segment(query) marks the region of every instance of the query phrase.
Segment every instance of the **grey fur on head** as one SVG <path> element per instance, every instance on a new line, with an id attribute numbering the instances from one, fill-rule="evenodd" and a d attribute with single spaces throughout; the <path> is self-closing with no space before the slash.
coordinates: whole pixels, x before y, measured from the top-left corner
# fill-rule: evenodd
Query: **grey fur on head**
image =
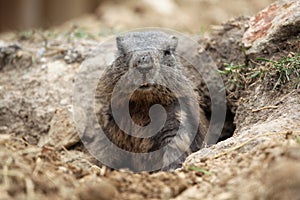
<path id="1" fill-rule="evenodd" d="M 175 36 L 170 36 L 163 32 L 158 32 L 150 31 L 148 32 L 131 32 L 124 35 L 119 35 L 116 39 L 117 46 L 119 53 L 124 54 L 133 51 L 151 49 L 155 49 L 163 51 L 167 51 L 174 52 L 176 49 L 178 42 L 178 38 Z"/>

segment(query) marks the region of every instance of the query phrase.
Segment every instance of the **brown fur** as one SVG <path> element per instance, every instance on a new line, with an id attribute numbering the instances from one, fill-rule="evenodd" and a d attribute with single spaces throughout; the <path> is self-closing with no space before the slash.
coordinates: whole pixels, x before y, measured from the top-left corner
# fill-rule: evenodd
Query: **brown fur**
<path id="1" fill-rule="evenodd" d="M 175 48 L 170 50 L 168 46 L 172 45 L 172 41 L 170 42 L 167 35 L 163 33 L 151 32 L 150 33 L 141 39 L 138 35 L 143 33 L 136 33 L 137 39 L 148 41 L 154 38 L 150 35 L 156 34 L 156 39 L 163 40 L 158 44 L 162 47 L 147 50 L 145 54 L 140 54 L 135 51 L 124 52 L 120 45 L 126 46 L 127 44 L 118 44 L 118 56 L 114 63 L 109 67 L 99 81 L 96 93 L 96 109 L 99 122 L 107 137 L 117 146 L 127 151 L 138 153 L 152 152 L 161 148 L 167 144 L 174 143 L 174 148 L 180 148 L 180 142 L 186 141 L 173 141 L 174 136 L 178 130 L 181 123 L 194 123 L 189 121 L 189 114 L 185 113 L 181 111 L 178 98 L 189 98 L 181 94 L 174 94 L 169 88 L 156 84 L 150 84 L 153 79 L 164 84 L 166 86 L 180 87 L 188 91 L 187 84 L 193 85 L 189 79 L 183 76 L 182 70 L 184 70 L 179 61 L 179 58 L 175 56 Z M 134 123 L 143 127 L 150 123 L 149 111 L 151 107 L 156 104 L 160 104 L 165 108 L 167 115 L 167 120 L 163 129 L 154 136 L 147 138 L 140 138 L 131 136 L 119 129 L 113 118 L 110 105 L 113 90 L 115 86 L 120 79 L 127 72 L 130 81 L 140 81 L 149 83 L 149 87 L 145 89 L 138 89 L 134 91 L 130 98 L 129 105 L 129 109 L 131 117 Z M 163 169 L 177 168 L 188 154 L 201 148 L 207 129 L 207 121 L 199 104 L 201 100 L 198 94 L 190 91 L 198 97 L 190 101 L 196 101 L 199 106 L 199 123 L 198 132 L 192 143 L 189 150 L 176 162 L 169 167 Z M 151 66 L 154 65 L 147 73 L 143 73 L 144 76 L 140 76 L 138 69 L 133 67 L 135 63 L 135 55 L 145 55 L 146 59 L 149 54 L 153 62 L 150 61 Z M 114 159 L 118 166 L 134 169 L 141 167 L 135 165 L 147 165 L 147 160 L 142 163 L 132 160 L 130 166 L 123 164 L 122 158 L 112 156 L 107 159 Z M 179 138 L 189 140 L 189 133 L 185 133 Z M 117 102 L 120 106 L 124 100 L 120 97 Z M 162 51 L 172 51 L 164 55 Z M 164 159 L 168 159 L 168 155 L 162 155 Z M 124 36 L 125 39 L 132 36 Z M 126 91 L 124 91 L 124 96 L 126 95 Z M 159 67 L 156 68 L 157 62 Z"/>

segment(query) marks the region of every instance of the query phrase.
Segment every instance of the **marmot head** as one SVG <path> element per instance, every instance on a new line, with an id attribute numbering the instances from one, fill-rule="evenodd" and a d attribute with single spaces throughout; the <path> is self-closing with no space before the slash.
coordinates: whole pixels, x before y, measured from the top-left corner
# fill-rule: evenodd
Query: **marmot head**
<path id="1" fill-rule="evenodd" d="M 178 67 L 177 60 L 175 53 L 178 41 L 178 39 L 174 36 L 170 36 L 162 32 L 132 32 L 126 34 L 122 36 L 117 37 L 116 42 L 117 40 L 118 56 L 127 58 L 127 63 L 128 71 L 133 78 L 134 83 L 140 86 L 139 89 L 141 90 L 145 90 L 149 89 L 156 84 L 161 75 L 162 77 L 164 72 L 169 70 L 163 68 L 172 68 L 174 69 Z"/>
<path id="2" fill-rule="evenodd" d="M 124 68 L 123 70 L 127 72 L 131 82 L 137 87 L 136 91 L 132 96 L 131 100 L 138 99 L 151 99 L 155 100 L 157 96 L 161 99 L 162 95 L 167 95 L 171 92 L 164 86 L 169 86 L 169 82 L 176 81 L 176 77 L 180 76 L 181 70 L 178 58 L 175 53 L 178 42 L 178 37 L 168 35 L 165 33 L 148 31 L 150 32 L 131 32 L 116 38 L 116 40 L 118 51 L 116 65 Z M 163 87 L 161 83 L 163 83 Z"/>

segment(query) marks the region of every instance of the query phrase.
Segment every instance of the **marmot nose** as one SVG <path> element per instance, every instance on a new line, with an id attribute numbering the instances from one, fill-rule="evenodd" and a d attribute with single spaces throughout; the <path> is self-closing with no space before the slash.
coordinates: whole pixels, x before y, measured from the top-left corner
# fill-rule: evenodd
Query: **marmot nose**
<path id="1" fill-rule="evenodd" d="M 147 65 L 141 64 L 143 65 L 138 65 L 137 69 L 138 69 L 140 73 L 147 73 L 154 67 L 151 65 Z"/>
<path id="2" fill-rule="evenodd" d="M 146 73 L 150 71 L 153 67 L 153 60 L 151 56 L 152 55 L 145 54 L 147 55 L 143 55 L 139 57 L 136 61 L 136 65 L 138 70 L 142 73 Z"/>

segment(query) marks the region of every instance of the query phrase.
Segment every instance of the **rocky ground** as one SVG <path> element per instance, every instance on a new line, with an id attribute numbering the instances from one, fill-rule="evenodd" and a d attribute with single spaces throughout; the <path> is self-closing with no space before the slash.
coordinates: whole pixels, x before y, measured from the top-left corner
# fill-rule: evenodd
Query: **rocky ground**
<path id="1" fill-rule="evenodd" d="M 300 76 L 300 6 L 297 0 L 277 2 L 250 18 L 242 17 L 225 23 L 205 37 L 197 37 L 199 41 L 199 50 L 206 50 L 216 63 L 225 81 L 229 113 L 233 116 L 229 122 L 235 129 L 232 137 L 194 153 L 188 157 L 182 168 L 171 172 L 143 173 L 134 173 L 127 170 L 110 170 L 105 167 L 99 167 L 95 159 L 89 155 L 80 142 L 72 116 L 72 96 L 74 84 L 82 61 L 91 54 L 106 37 L 99 37 L 84 31 L 78 27 L 73 27 L 66 32 L 44 31 L 33 31 L 7 34 L 2 36 L 0 42 L 0 174 L 0 199 L 157 199 L 300 199 L 300 86 L 299 82 Z"/>

